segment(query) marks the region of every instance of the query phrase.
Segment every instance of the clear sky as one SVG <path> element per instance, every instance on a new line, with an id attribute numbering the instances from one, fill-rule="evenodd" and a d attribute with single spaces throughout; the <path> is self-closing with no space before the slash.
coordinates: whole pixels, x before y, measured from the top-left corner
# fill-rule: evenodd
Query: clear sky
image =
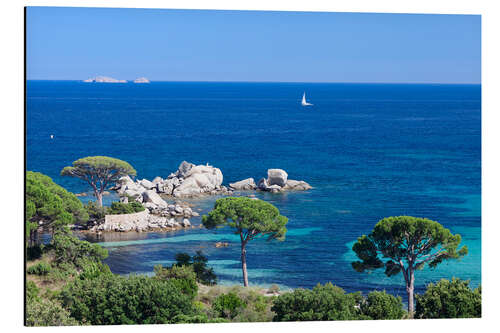
<path id="1" fill-rule="evenodd" d="M 130 80 L 141 76 L 160 81 L 243 81 L 354 82 L 456 83 L 481 83 L 481 18 L 477 15 L 442 15 L 335 13 L 183 10 L 28 7 L 27 12 L 27 79 L 78 80 L 100 75 Z"/>

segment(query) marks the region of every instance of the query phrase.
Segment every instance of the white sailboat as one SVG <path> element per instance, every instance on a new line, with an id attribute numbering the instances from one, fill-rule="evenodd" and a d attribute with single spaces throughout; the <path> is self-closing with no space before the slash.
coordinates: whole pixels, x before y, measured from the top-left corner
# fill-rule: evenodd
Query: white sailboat
<path id="1" fill-rule="evenodd" d="M 312 106 L 313 104 L 307 102 L 306 99 L 305 92 L 304 92 L 301 103 L 302 106 Z"/>

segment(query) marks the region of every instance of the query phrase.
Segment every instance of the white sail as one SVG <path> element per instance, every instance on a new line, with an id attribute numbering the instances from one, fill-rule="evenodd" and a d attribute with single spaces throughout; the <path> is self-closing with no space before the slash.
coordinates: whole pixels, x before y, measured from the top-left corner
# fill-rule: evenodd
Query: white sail
<path id="1" fill-rule="evenodd" d="M 305 93 L 304 91 L 301 103 L 302 106 L 310 106 L 314 104 L 312 104 L 307 102 L 306 99 Z"/>

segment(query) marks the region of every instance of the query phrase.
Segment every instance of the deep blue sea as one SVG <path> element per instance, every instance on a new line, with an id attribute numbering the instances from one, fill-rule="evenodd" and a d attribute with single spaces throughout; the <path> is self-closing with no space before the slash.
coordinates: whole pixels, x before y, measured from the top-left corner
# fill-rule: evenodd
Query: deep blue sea
<path id="1" fill-rule="evenodd" d="M 265 177 L 268 168 L 286 169 L 290 179 L 307 180 L 315 189 L 305 192 L 256 195 L 276 205 L 289 220 L 287 237 L 284 242 L 251 241 L 247 249 L 250 284 L 259 285 L 277 284 L 283 287 L 312 287 L 318 283 L 331 282 L 349 291 L 383 289 L 406 298 L 402 275 L 387 278 L 382 271 L 369 274 L 355 272 L 349 263 L 356 258 L 350 248 L 356 238 L 370 231 L 381 218 L 394 215 L 412 215 L 436 220 L 455 233 L 460 233 L 470 252 L 463 260 L 443 264 L 434 270 L 427 268 L 416 273 L 417 291 L 422 291 L 427 283 L 443 278 L 458 277 L 469 280 L 475 288 L 481 281 L 481 85 L 471 85 L 259 83 L 154 82 L 150 84 L 94 84 L 66 81 L 29 81 L 27 88 L 27 169 L 47 174 L 59 184 L 74 192 L 89 191 L 84 183 L 76 179 L 59 177 L 60 170 L 78 158 L 94 155 L 106 155 L 126 160 L 134 166 L 140 178 L 167 177 L 184 160 L 198 164 L 209 163 L 223 170 L 224 184 L 250 177 Z M 194 229 L 172 233 L 113 234 L 100 241 L 111 253 L 106 261 L 114 273 L 151 273 L 155 264 L 172 264 L 176 253 L 203 250 L 222 283 L 241 283 L 239 239 L 227 229 L 212 231 Z M 213 206 L 215 197 L 194 202 L 203 214 Z M 299 105 L 304 90 L 313 106 L 305 108 Z M 214 248 L 214 242 L 223 240 L 231 242 L 228 248 Z M 108 203 L 117 197 L 106 197 Z"/>

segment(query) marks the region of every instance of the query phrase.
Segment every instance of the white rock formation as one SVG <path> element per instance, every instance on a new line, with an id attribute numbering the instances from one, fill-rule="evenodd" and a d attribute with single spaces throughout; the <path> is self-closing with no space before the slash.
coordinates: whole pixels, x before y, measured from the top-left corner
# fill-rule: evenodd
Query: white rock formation
<path id="1" fill-rule="evenodd" d="M 285 191 L 300 191 L 312 189 L 310 185 L 304 181 L 300 181 L 288 179 L 288 175 L 287 172 L 281 169 L 268 169 L 268 178 L 261 178 L 257 185 L 257 189 L 262 191 L 266 191 L 274 193 Z"/>
<path id="2" fill-rule="evenodd" d="M 267 182 L 269 186 L 273 185 L 277 185 L 281 187 L 284 187 L 287 181 L 288 177 L 288 175 L 284 170 L 280 169 L 269 169 L 267 172 L 268 175 Z"/>
<path id="3" fill-rule="evenodd" d="M 142 193 L 143 201 L 145 203 L 151 203 L 158 207 L 163 208 L 167 208 L 168 204 L 153 190 L 147 190 Z"/>
<path id="4" fill-rule="evenodd" d="M 282 188 L 285 190 L 308 190 L 313 188 L 309 185 L 309 184 L 304 181 L 300 181 L 288 179 L 284 187 Z"/>
<path id="5" fill-rule="evenodd" d="M 230 183 L 229 186 L 231 188 L 235 190 L 255 190 L 257 187 L 253 178 L 248 178 L 234 183 Z"/>
<path id="6" fill-rule="evenodd" d="M 121 80 L 109 77 L 101 76 L 96 76 L 95 78 L 91 78 L 84 80 L 83 81 L 83 82 L 92 83 L 124 83 L 128 82 L 125 80 Z"/>
<path id="7" fill-rule="evenodd" d="M 143 77 L 141 77 L 136 79 L 132 82 L 137 83 L 150 83 L 150 82 L 147 78 Z"/>
<path id="8" fill-rule="evenodd" d="M 192 227 L 189 219 L 181 217 L 177 219 L 151 214 L 147 208 L 145 211 L 129 214 L 105 215 L 104 223 L 95 226 L 90 230 L 97 231 L 114 231 L 125 232 L 134 231 L 141 232 L 159 229 L 175 229 Z"/>

